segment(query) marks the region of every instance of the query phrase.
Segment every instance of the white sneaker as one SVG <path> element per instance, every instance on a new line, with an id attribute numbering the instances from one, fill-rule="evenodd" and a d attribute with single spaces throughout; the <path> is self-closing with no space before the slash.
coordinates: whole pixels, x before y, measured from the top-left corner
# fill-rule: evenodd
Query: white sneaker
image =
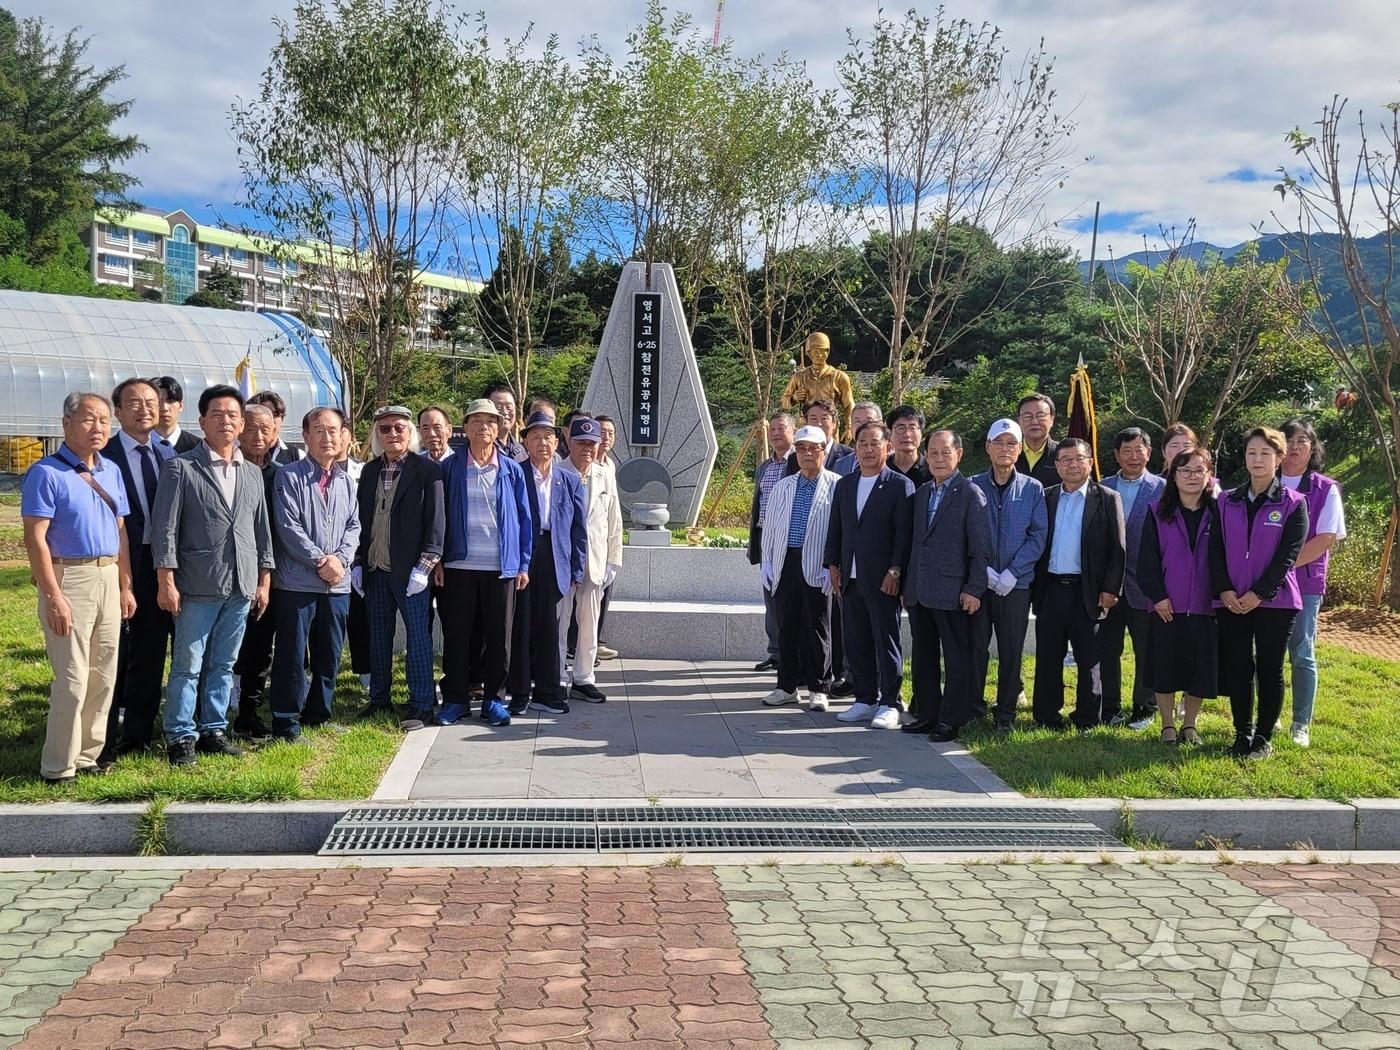
<path id="1" fill-rule="evenodd" d="M 901 712 L 899 708 L 887 705 L 883 705 L 878 707 L 871 723 L 871 728 L 882 729 L 898 729 L 901 725 L 900 716 Z"/>
<path id="2" fill-rule="evenodd" d="M 822 692 L 809 692 L 808 701 L 808 710 L 815 712 L 826 712 L 828 709 L 828 697 L 826 693 Z"/>
<path id="3" fill-rule="evenodd" d="M 1305 748 L 1310 746 L 1310 726 L 1305 724 L 1300 724 L 1294 723 L 1291 732 L 1292 741 L 1297 745 Z"/>
<path id="4" fill-rule="evenodd" d="M 617 650 L 609 646 L 600 643 L 597 647 L 597 658 L 600 660 L 612 660 L 617 658 L 619 654 Z"/>
<path id="5" fill-rule="evenodd" d="M 877 706 L 873 704 L 859 701 L 852 704 L 844 711 L 837 716 L 839 721 L 848 722 L 855 722 L 869 720 L 877 713 Z"/>
<path id="6" fill-rule="evenodd" d="M 796 692 L 788 692 L 775 687 L 770 693 L 763 697 L 762 703 L 767 706 L 780 706 L 797 702 L 797 697 Z"/>

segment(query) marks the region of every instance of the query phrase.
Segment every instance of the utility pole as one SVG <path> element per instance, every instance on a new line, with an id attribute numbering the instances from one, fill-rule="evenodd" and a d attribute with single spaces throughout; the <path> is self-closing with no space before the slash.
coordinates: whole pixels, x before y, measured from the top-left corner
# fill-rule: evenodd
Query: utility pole
<path id="1" fill-rule="evenodd" d="M 1096 249 L 1100 212 L 1100 202 L 1096 201 L 1093 228 L 1091 240 L 1091 255 L 1088 276 L 1088 298 L 1092 303 L 1094 295 L 1094 282 L 1096 266 Z"/>

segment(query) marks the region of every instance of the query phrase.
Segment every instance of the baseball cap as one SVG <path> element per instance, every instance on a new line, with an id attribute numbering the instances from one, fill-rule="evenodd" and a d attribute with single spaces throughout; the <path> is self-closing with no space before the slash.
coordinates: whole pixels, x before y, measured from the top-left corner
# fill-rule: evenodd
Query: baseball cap
<path id="1" fill-rule="evenodd" d="M 808 425 L 799 429 L 794 437 L 794 443 L 809 442 L 815 443 L 824 447 L 827 443 L 827 435 L 820 427 Z"/>
<path id="2" fill-rule="evenodd" d="M 486 414 L 500 419 L 500 413 L 496 406 L 490 399 L 484 398 L 472 400 L 466 407 L 464 418 L 477 414 Z"/>
<path id="3" fill-rule="evenodd" d="M 1018 443 L 1023 442 L 1023 434 L 1021 428 L 1017 422 L 1009 418 L 1002 418 L 995 421 L 988 431 L 986 440 L 989 442 L 1004 434 L 1010 433 Z"/>
<path id="4" fill-rule="evenodd" d="M 531 430 L 538 427 L 546 427 L 550 429 L 556 429 L 556 422 L 555 418 L 550 412 L 540 410 L 531 414 L 527 420 L 523 429 L 523 433 L 527 433 Z"/>
<path id="5" fill-rule="evenodd" d="M 570 422 L 569 433 L 570 442 L 581 440 L 587 442 L 601 442 L 601 428 L 597 420 L 589 416 L 577 416 Z"/>
<path id="6" fill-rule="evenodd" d="M 407 407 L 400 405 L 390 405 L 379 408 L 375 412 L 372 419 L 376 422 L 382 418 L 391 417 L 400 417 L 412 420 L 414 416 Z"/>

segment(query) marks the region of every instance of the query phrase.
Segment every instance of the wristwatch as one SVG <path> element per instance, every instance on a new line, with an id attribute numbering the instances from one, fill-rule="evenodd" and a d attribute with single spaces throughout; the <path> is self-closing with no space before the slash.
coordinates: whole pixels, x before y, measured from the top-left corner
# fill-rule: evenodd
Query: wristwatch
<path id="1" fill-rule="evenodd" d="M 902 569 L 895 567 L 893 567 L 887 570 L 887 574 L 899 580 L 902 576 Z"/>

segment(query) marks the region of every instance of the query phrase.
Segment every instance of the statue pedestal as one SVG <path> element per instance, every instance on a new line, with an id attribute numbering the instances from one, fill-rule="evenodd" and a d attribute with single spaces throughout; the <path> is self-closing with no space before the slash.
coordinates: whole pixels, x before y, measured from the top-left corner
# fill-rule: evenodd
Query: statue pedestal
<path id="1" fill-rule="evenodd" d="M 665 529 L 631 529 L 628 535 L 628 546 L 652 548 L 670 546 L 672 542 L 671 532 Z"/>

